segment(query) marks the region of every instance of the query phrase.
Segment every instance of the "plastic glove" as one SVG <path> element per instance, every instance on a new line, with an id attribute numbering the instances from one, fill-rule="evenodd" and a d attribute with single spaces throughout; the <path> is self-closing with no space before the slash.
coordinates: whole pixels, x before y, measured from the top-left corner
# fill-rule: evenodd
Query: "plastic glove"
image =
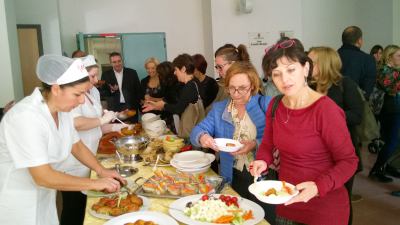
<path id="1" fill-rule="evenodd" d="M 129 125 L 123 124 L 112 124 L 111 130 L 114 132 L 120 131 L 122 128 L 129 127 Z"/>
<path id="2" fill-rule="evenodd" d="M 104 110 L 104 112 L 103 116 L 99 118 L 101 126 L 102 125 L 109 123 L 116 118 L 117 114 L 117 113 L 112 111 Z"/>

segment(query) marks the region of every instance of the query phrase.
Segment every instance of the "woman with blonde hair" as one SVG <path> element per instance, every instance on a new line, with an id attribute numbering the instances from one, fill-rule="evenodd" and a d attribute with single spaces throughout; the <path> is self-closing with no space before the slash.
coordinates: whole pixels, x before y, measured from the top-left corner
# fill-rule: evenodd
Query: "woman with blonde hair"
<path id="1" fill-rule="evenodd" d="M 144 92 L 145 96 L 144 95 L 145 100 L 149 100 L 156 101 L 162 100 L 163 95 L 159 77 L 157 73 L 156 69 L 159 64 L 159 60 L 153 57 L 149 57 L 145 62 L 144 66 L 147 72 L 148 76 L 142 79 L 141 82 L 142 88 Z"/>
<path id="2" fill-rule="evenodd" d="M 382 59 L 382 67 L 379 69 L 377 78 L 378 84 L 385 93 L 383 106 L 380 114 L 381 132 L 381 137 L 385 143 L 382 149 L 379 153 L 375 163 L 369 174 L 369 177 L 380 182 L 393 182 L 392 178 L 385 176 L 386 170 L 386 165 L 387 161 L 390 157 L 400 145 L 400 141 L 398 137 L 400 130 L 400 47 L 396 45 L 390 45 L 384 48 Z"/>
<path id="3" fill-rule="evenodd" d="M 341 108 L 342 108 L 346 115 L 346 121 L 356 153 L 359 159 L 358 171 L 362 170 L 361 161 L 361 156 L 358 139 L 355 133 L 355 126 L 361 123 L 362 115 L 362 110 L 363 108 L 361 96 L 354 81 L 347 77 L 343 77 L 340 72 L 342 65 L 340 57 L 336 51 L 329 47 L 311 47 L 307 56 L 312 60 L 314 66 L 311 81 L 311 86 L 318 92 L 329 97 Z M 344 184 L 349 194 L 350 200 L 352 195 L 352 188 L 355 176 L 354 175 Z M 349 225 L 352 221 L 352 208 L 350 204 L 350 212 Z"/>

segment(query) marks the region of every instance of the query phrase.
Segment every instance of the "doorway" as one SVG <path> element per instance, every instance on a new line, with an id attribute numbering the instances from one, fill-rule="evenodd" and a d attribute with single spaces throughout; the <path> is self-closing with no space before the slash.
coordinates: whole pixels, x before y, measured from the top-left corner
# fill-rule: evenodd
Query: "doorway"
<path id="1" fill-rule="evenodd" d="M 41 81 L 37 78 L 36 71 L 36 64 L 38 59 L 43 53 L 43 48 L 41 34 L 41 25 L 23 25 L 17 24 L 17 30 L 19 47 L 19 51 L 21 70 L 23 85 L 24 96 L 30 95 L 35 87 L 41 86 Z"/>
<path id="2" fill-rule="evenodd" d="M 156 57 L 161 62 L 167 60 L 166 43 L 165 32 L 151 32 L 149 33 L 115 33 L 93 34 L 89 34 L 77 33 L 77 44 L 79 49 L 95 56 L 100 66 L 102 71 L 106 71 L 112 68 L 109 62 L 109 54 L 114 51 L 121 53 L 123 58 L 124 66 L 134 69 L 137 71 L 140 80 L 147 76 L 147 73 L 144 67 L 145 60 L 150 57 Z"/>

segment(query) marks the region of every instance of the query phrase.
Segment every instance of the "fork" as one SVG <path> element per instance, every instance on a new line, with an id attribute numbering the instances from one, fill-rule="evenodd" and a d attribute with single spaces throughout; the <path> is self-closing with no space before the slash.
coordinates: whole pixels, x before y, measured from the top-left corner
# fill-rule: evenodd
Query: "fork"
<path id="1" fill-rule="evenodd" d="M 152 171 L 156 171 L 158 162 L 159 162 L 160 158 L 160 154 L 158 154 L 157 157 L 156 161 L 152 169 Z"/>
<path id="2" fill-rule="evenodd" d="M 122 124 L 127 126 L 128 127 L 130 126 L 118 118 L 116 116 L 115 119 L 116 120 Z"/>
<path id="3" fill-rule="evenodd" d="M 255 175 L 254 178 L 253 182 L 256 183 L 257 183 L 259 176 Z"/>

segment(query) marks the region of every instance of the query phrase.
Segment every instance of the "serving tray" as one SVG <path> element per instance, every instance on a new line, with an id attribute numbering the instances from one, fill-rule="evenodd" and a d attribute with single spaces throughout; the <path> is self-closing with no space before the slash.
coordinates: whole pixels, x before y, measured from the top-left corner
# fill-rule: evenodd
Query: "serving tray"
<path id="1" fill-rule="evenodd" d="M 224 179 L 220 176 L 206 176 L 205 178 L 205 182 L 206 184 L 210 184 L 212 188 L 208 193 L 220 193 L 220 192 L 225 184 L 226 183 Z M 167 190 L 166 193 L 160 194 L 150 192 L 146 192 L 143 188 L 143 185 L 140 185 L 136 191 L 134 192 L 138 195 L 157 198 L 167 198 L 178 199 L 185 196 L 189 196 L 184 194 L 176 195 L 170 194 Z M 202 194 L 199 188 L 195 194 Z M 192 182 L 188 184 L 195 185 L 200 183 Z M 149 181 L 152 177 L 149 178 L 149 179 L 144 182 L 145 183 Z"/>

